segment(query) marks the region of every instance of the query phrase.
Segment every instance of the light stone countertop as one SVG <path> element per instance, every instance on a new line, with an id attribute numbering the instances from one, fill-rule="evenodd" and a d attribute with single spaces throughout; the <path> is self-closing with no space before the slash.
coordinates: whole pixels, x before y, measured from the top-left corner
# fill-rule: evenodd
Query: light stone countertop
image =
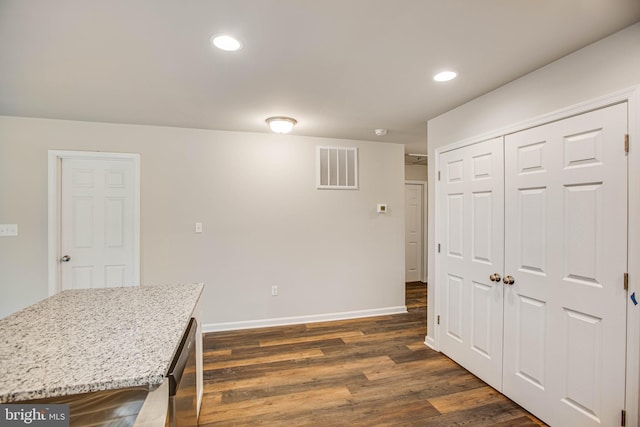
<path id="1" fill-rule="evenodd" d="M 203 289 L 203 284 L 179 284 L 97 289 L 84 289 L 64 291 L 0 320 L 0 403 L 6 403 L 144 385 L 158 385 L 162 383 L 171 361 Z"/>

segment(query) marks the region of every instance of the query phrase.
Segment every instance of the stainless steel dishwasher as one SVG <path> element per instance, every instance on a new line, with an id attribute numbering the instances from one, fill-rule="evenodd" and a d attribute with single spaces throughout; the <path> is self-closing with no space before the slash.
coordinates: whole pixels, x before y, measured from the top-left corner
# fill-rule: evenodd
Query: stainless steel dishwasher
<path id="1" fill-rule="evenodd" d="M 168 375 L 169 383 L 169 411 L 168 426 L 197 426 L 197 403 L 196 380 L 196 341 L 197 323 L 195 318 L 191 318 L 188 326 L 169 369 Z"/>

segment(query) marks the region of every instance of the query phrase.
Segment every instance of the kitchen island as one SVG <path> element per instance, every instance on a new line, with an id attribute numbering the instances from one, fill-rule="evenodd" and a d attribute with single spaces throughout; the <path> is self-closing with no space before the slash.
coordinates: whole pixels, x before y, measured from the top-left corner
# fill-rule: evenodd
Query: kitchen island
<path id="1" fill-rule="evenodd" d="M 0 403 L 11 403 L 130 388 L 142 388 L 152 390 L 163 384 L 171 362 L 191 317 L 197 317 L 195 311 L 203 287 L 202 283 L 95 289 L 81 289 L 64 291 L 0 320 Z M 201 339 L 199 339 L 200 367 L 198 383 L 201 386 Z"/>

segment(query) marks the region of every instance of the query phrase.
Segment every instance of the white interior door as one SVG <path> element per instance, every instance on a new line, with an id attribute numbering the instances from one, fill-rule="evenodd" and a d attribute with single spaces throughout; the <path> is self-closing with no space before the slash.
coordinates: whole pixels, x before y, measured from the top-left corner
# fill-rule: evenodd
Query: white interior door
<path id="1" fill-rule="evenodd" d="M 125 159 L 87 159 L 61 158 L 60 215 L 60 273 L 62 289 L 111 287 L 136 284 L 135 223 L 135 165 L 133 161 Z"/>
<path id="2" fill-rule="evenodd" d="M 566 427 L 611 426 L 620 425 L 620 415 L 625 403 L 626 292 L 622 286 L 627 263 L 627 164 L 623 144 L 627 126 L 626 104 L 620 104 L 507 136 L 505 142 L 505 273 L 514 277 L 514 284 L 505 288 L 504 335 L 504 393 L 550 425 Z"/>
<path id="3" fill-rule="evenodd" d="M 493 281 L 489 278 L 496 273 L 501 274 L 503 270 L 504 229 L 503 224 L 503 150 L 502 137 L 441 154 L 439 162 L 440 180 L 438 200 L 440 244 L 438 286 L 440 290 L 441 323 L 439 331 L 440 350 L 497 389 L 501 388 L 502 370 L 503 286 L 500 281 Z"/>
<path id="4" fill-rule="evenodd" d="M 405 184 L 405 249 L 406 265 L 405 282 L 412 282 L 421 281 L 423 276 L 423 244 L 423 186 L 418 184 Z"/>

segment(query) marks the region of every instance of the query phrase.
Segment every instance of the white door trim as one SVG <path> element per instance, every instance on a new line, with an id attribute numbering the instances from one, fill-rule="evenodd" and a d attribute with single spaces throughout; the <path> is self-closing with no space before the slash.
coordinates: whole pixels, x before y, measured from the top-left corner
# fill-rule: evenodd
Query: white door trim
<path id="1" fill-rule="evenodd" d="M 630 148 L 628 158 L 628 217 L 635 220 L 628 221 L 628 248 L 627 269 L 631 279 L 629 283 L 628 295 L 635 293 L 638 299 L 640 295 L 640 265 L 637 261 L 640 257 L 640 222 L 635 219 L 640 218 L 640 145 L 637 145 L 640 141 L 640 85 L 628 95 L 628 111 L 629 117 L 628 128 L 629 138 L 633 143 L 633 149 Z M 640 414 L 638 409 L 640 405 L 640 305 L 634 305 L 627 298 L 627 342 L 626 403 L 627 425 L 640 425 Z"/>
<path id="2" fill-rule="evenodd" d="M 635 86 L 617 92 L 593 99 L 546 114 L 500 128 L 435 149 L 434 156 L 434 174 L 437 178 L 440 155 L 445 152 L 555 121 L 623 102 L 628 102 L 628 132 L 631 146 L 628 155 L 628 219 L 640 218 L 640 86 Z M 627 297 L 627 355 L 626 378 L 626 409 L 627 425 L 640 426 L 640 332 L 640 305 L 635 305 Z M 640 301 L 640 263 L 628 261 L 640 259 L 640 221 L 628 221 L 628 240 L 627 266 L 629 277 L 628 296 L 636 293 L 636 299 Z M 434 331 L 433 335 L 428 335 L 425 339 L 425 344 L 439 352 L 439 327 L 435 321 L 443 306 L 438 290 L 439 268 L 437 249 L 432 268 L 433 285 L 429 291 L 429 299 L 434 301 L 434 315 L 426 318 L 432 321 L 427 330 Z M 437 226 L 440 220 L 435 208 L 433 221 L 435 225 L 434 249 L 443 238 L 440 233 Z M 441 185 L 436 181 L 434 198 L 438 200 Z"/>
<path id="3" fill-rule="evenodd" d="M 117 153 L 78 151 L 48 150 L 48 281 L 49 297 L 61 291 L 59 253 L 60 243 L 61 173 L 62 159 L 99 160 L 115 159 L 120 160 L 131 160 L 134 165 L 133 183 L 134 199 L 134 222 L 133 226 L 134 232 L 134 254 L 133 277 L 135 286 L 140 285 L 140 155 L 133 153 Z"/>
<path id="4" fill-rule="evenodd" d="M 420 185 L 422 188 L 422 226 L 423 230 L 422 243 L 422 270 L 420 280 L 421 282 L 426 283 L 427 281 L 427 266 L 428 260 L 427 253 L 428 243 L 427 245 L 428 240 L 427 227 L 428 229 L 427 212 L 428 211 L 427 204 L 428 203 L 427 196 L 427 181 L 419 180 L 405 180 L 405 184 L 409 184 Z"/>

